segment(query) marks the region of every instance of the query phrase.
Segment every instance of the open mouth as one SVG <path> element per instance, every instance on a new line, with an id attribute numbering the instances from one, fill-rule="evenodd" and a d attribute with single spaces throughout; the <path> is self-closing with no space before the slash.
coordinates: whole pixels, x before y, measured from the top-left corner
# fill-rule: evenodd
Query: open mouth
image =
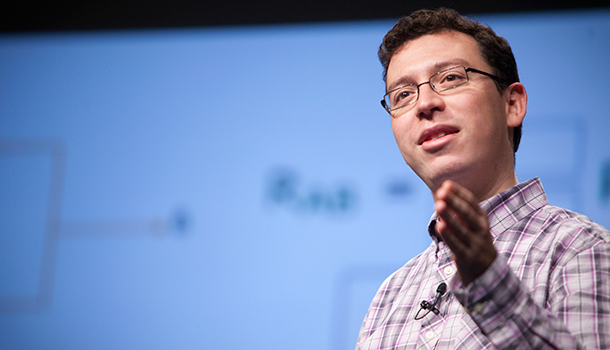
<path id="1" fill-rule="evenodd" d="M 444 127 L 440 127 L 442 128 L 438 128 L 425 132 L 420 139 L 419 145 L 420 143 L 420 145 L 426 142 L 433 141 L 439 139 L 448 135 L 454 134 L 459 132 L 460 131 L 454 128 Z"/>
<path id="2" fill-rule="evenodd" d="M 423 142 L 427 141 L 434 140 L 442 137 L 448 134 L 455 133 L 457 133 L 457 131 L 455 132 L 449 132 L 447 133 L 443 132 L 436 134 L 435 134 L 431 136 Z"/>

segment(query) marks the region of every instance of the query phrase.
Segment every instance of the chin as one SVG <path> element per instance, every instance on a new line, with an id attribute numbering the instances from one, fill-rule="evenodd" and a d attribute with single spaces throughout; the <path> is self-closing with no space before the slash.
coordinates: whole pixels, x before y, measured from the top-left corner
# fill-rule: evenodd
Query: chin
<path id="1" fill-rule="evenodd" d="M 430 176 L 427 177 L 428 180 L 424 179 L 424 177 L 420 176 L 428 185 L 432 190 L 436 190 L 443 182 L 447 180 L 451 180 L 456 182 L 460 184 L 464 184 L 464 179 L 473 177 L 467 175 L 471 173 L 472 168 L 461 165 L 452 164 L 441 167 L 439 169 L 430 172 Z"/>

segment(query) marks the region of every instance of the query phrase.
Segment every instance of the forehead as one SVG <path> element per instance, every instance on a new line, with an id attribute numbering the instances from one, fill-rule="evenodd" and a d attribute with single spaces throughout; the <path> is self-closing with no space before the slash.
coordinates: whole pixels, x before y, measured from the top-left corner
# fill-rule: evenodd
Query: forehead
<path id="1" fill-rule="evenodd" d="M 483 58 L 478 45 L 474 38 L 464 33 L 451 31 L 428 35 L 409 41 L 403 45 L 391 59 L 387 72 L 387 82 L 388 88 L 395 86 L 398 80 L 407 80 L 412 79 L 412 83 L 422 81 L 442 69 L 457 65 L 482 69 L 489 69 L 488 65 Z"/>

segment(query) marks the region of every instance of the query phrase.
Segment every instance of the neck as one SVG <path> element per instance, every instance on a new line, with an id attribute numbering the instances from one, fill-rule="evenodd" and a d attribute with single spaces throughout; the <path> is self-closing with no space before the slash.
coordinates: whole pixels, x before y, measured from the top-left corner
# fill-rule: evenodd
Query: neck
<path id="1" fill-rule="evenodd" d="M 469 177 L 454 176 L 449 178 L 444 179 L 434 186 L 430 186 L 434 200 L 436 200 L 436 190 L 438 190 L 444 181 L 450 179 L 472 192 L 477 199 L 479 203 L 497 194 L 518 184 L 518 181 L 514 172 L 514 170 L 503 175 L 489 179 L 486 182 L 485 179 Z"/>

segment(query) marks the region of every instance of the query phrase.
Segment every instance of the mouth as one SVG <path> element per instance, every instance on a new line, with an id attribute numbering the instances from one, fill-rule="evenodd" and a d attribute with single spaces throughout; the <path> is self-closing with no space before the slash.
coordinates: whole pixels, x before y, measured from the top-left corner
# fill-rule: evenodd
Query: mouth
<path id="1" fill-rule="evenodd" d="M 460 131 L 456 127 L 446 126 L 437 126 L 424 131 L 419 140 L 417 144 L 421 145 L 427 142 L 434 141 L 449 135 L 458 133 Z"/>

